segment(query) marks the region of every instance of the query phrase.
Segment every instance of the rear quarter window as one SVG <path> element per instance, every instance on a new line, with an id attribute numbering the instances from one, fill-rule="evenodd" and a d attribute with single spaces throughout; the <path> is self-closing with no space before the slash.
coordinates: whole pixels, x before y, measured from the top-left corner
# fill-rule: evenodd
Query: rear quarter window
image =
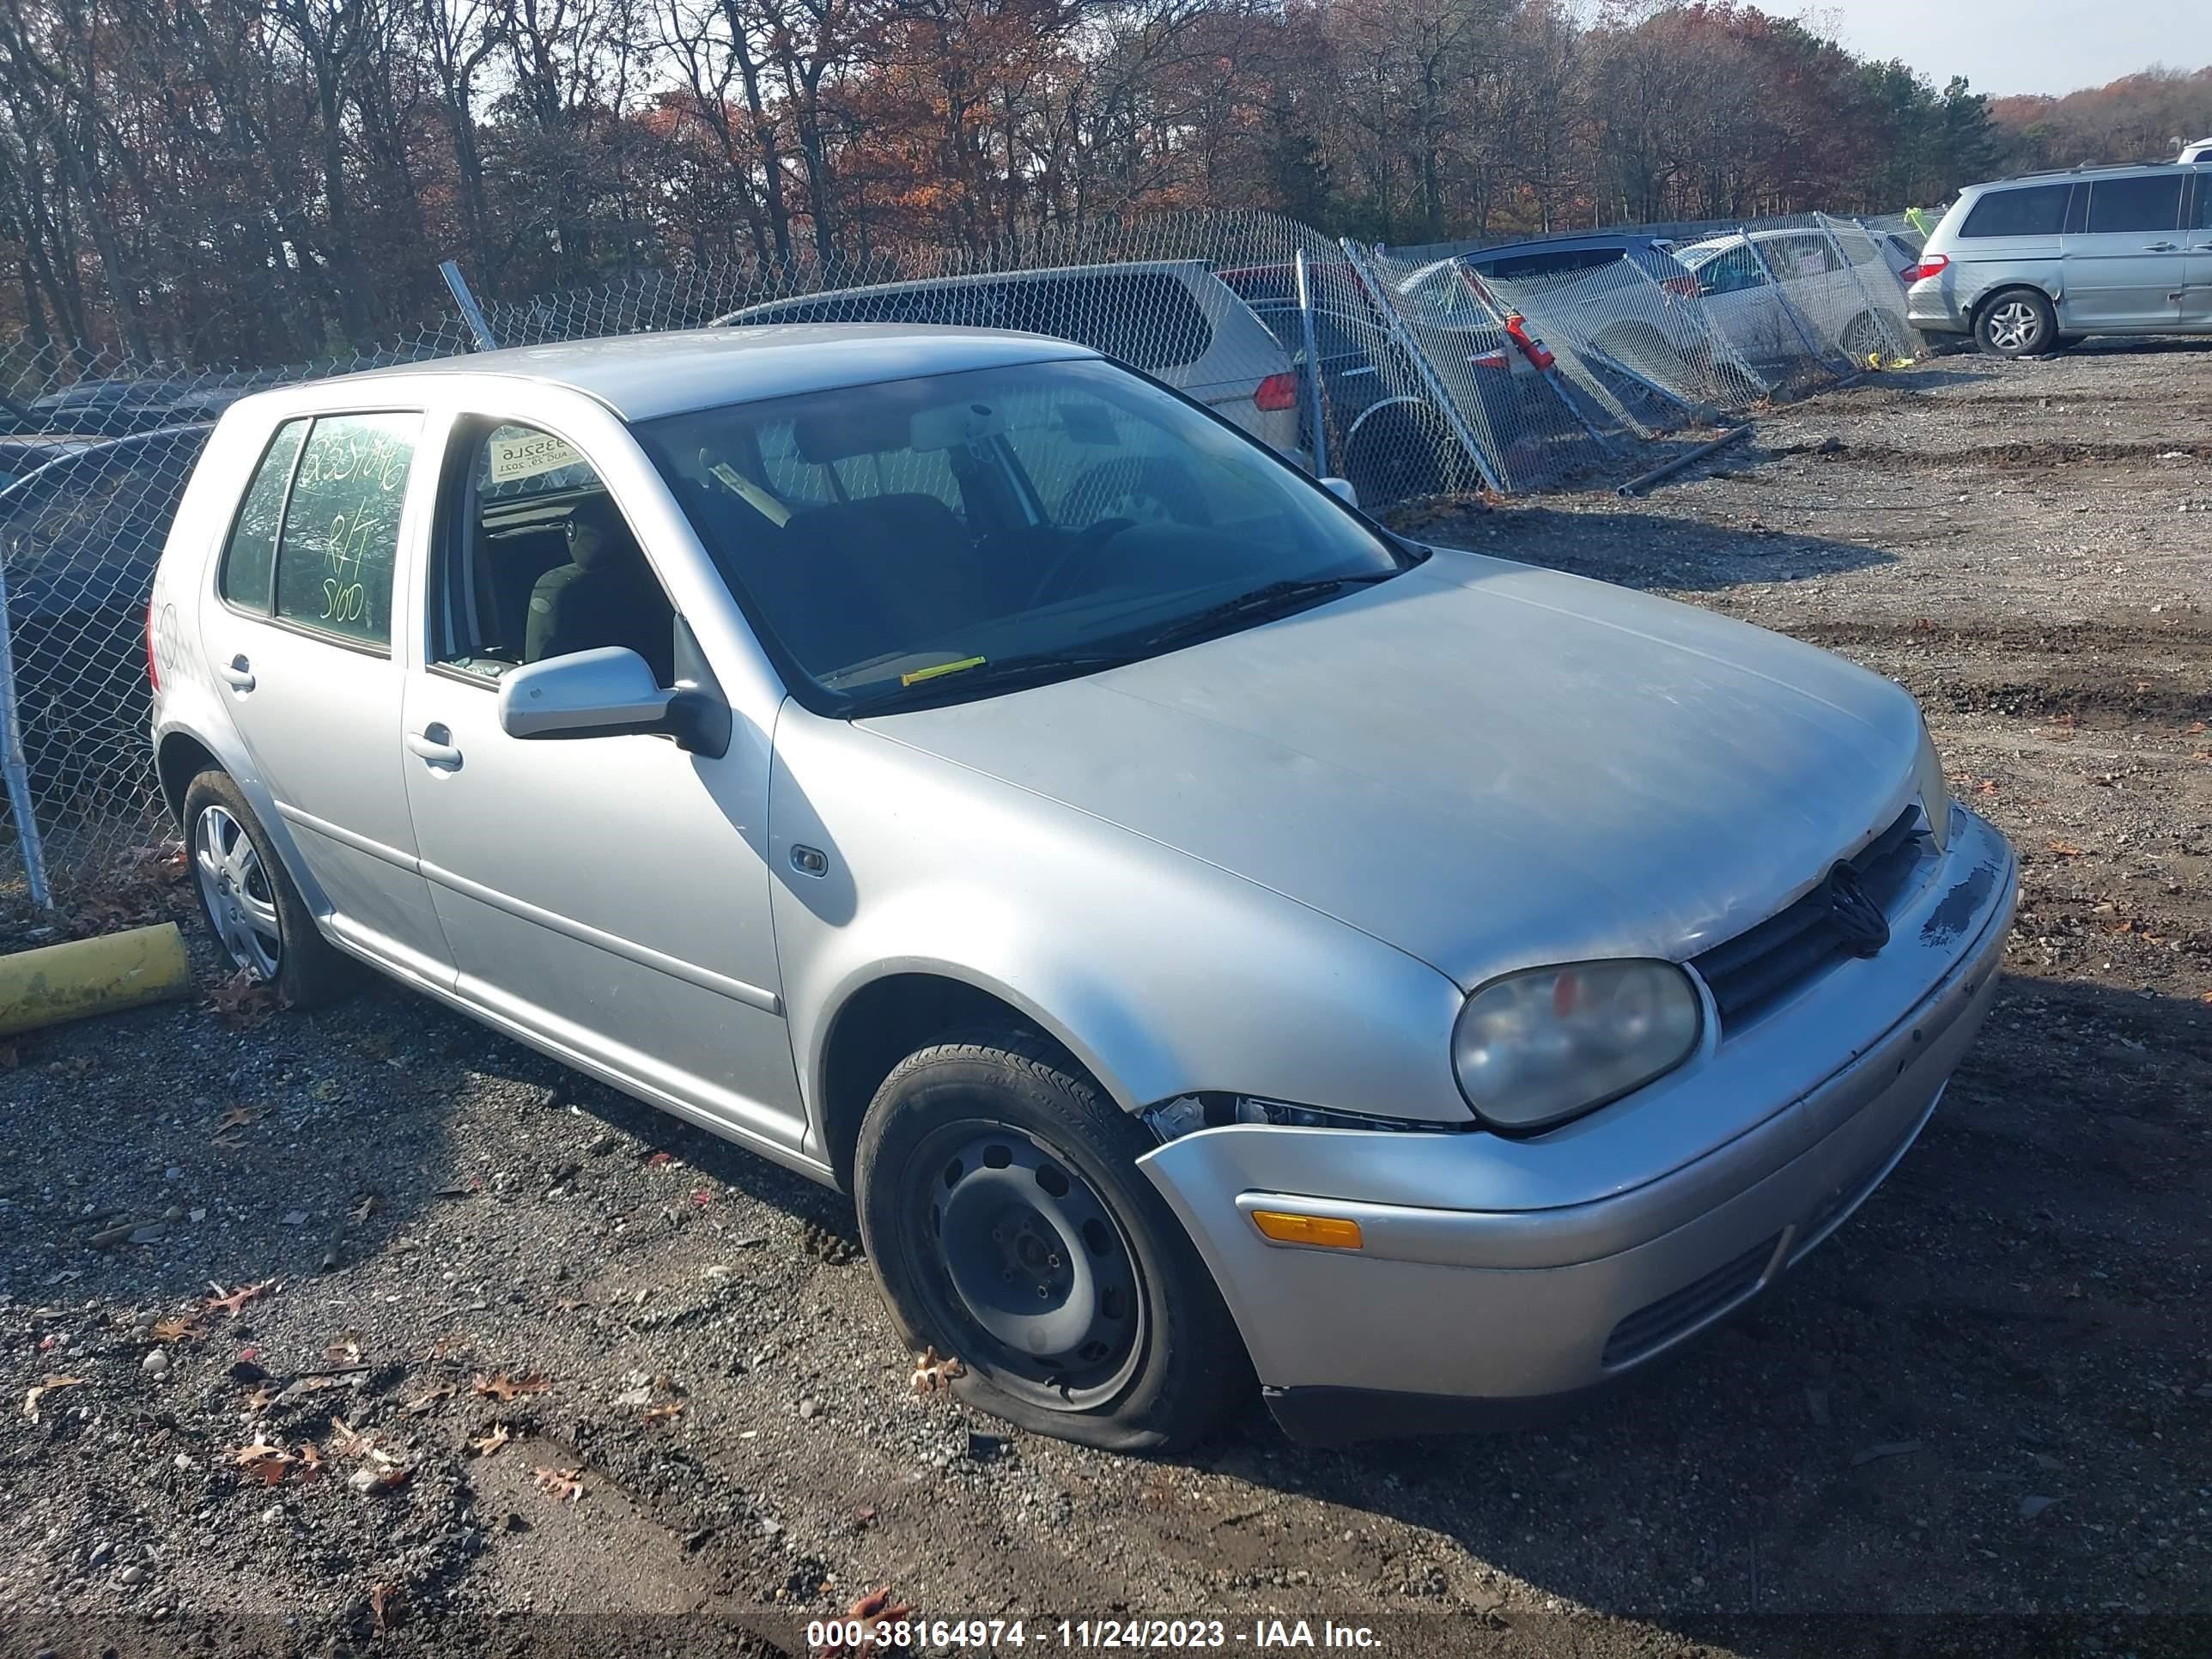
<path id="1" fill-rule="evenodd" d="M 1535 276 L 1593 270 L 1616 263 L 1627 256 L 1624 247 L 1573 250 L 1513 256 L 1475 266 L 1481 273 L 1508 281 Z"/>
<path id="2" fill-rule="evenodd" d="M 2068 200 L 2073 187 L 2069 183 L 1991 191 L 1971 208 L 1958 234 L 1964 238 L 2059 234 L 2064 226 Z"/>
<path id="3" fill-rule="evenodd" d="M 1169 273 L 1109 271 L 905 289 L 891 292 L 830 294 L 787 301 L 746 320 L 750 322 L 879 322 L 996 328 L 1036 333 L 1072 341 L 1153 373 L 1185 368 L 1203 357 L 1212 344 L 1212 328 L 1187 285 Z"/>

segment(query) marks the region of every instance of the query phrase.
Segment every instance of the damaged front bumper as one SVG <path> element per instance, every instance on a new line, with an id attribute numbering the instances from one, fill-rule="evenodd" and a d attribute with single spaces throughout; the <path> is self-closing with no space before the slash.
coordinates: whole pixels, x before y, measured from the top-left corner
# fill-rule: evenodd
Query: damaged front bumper
<path id="1" fill-rule="evenodd" d="M 2014 855 L 1994 828 L 1956 807 L 1948 852 L 1893 924 L 1891 945 L 1874 958 L 1844 962 L 1743 1033 L 1731 1034 L 1684 1073 L 1549 1134 L 1514 1141 L 1483 1133 L 1382 1133 L 1235 1124 L 1172 1139 L 1139 1161 L 1187 1227 L 1231 1307 L 1278 1419 L 1297 1438 L 1331 1442 L 1514 1420 L 1622 1377 L 1753 1297 L 1840 1224 L 1900 1159 L 1928 1118 L 1992 1000 L 2017 886 Z M 1249 1218 L 1255 1210 L 1286 1210 L 1358 1223 L 1357 1250 L 1266 1238 Z M 1714 1145 L 1711 1122 L 1747 1126 Z"/>

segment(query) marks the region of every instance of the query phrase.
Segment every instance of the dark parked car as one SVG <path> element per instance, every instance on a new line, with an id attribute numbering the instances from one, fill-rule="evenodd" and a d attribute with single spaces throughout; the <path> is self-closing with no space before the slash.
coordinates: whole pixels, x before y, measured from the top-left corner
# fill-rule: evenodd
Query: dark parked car
<path id="1" fill-rule="evenodd" d="M 1459 256 L 1460 264 L 1480 276 L 1507 281 L 1593 270 L 1627 258 L 1673 293 L 1694 300 L 1698 293 L 1696 279 L 1674 257 L 1674 244 L 1668 240 L 1636 233 L 1606 232 L 1579 235 L 1550 237 L 1488 246 Z"/>
<path id="2" fill-rule="evenodd" d="M 1350 264 L 1322 260 L 1310 266 L 1315 355 L 1332 430 L 1328 470 L 1351 479 L 1364 502 L 1372 506 L 1480 483 L 1424 376 Z M 1493 443 L 1501 449 L 1531 423 L 1527 402 L 1552 395 L 1532 380 L 1532 368 L 1474 290 L 1449 270 L 1431 267 L 1402 280 L 1394 305 L 1434 355 L 1446 331 L 1463 338 L 1465 370 L 1445 374 L 1447 393 L 1464 402 L 1470 389 L 1479 401 Z M 1304 370 L 1304 325 L 1297 299 L 1295 268 L 1280 263 L 1221 270 L 1221 278 L 1264 320 Z M 1302 446 L 1310 452 L 1310 404 L 1301 398 Z M 1462 353 L 1452 349 L 1438 356 L 1448 365 Z"/>
<path id="3" fill-rule="evenodd" d="M 149 702 L 145 656 L 145 608 L 156 560 L 210 427 L 203 424 L 141 434 L 76 448 L 0 490 L 0 556 L 7 582 L 7 614 L 27 758 L 41 792 L 97 787 L 121 769 L 141 767 Z"/>

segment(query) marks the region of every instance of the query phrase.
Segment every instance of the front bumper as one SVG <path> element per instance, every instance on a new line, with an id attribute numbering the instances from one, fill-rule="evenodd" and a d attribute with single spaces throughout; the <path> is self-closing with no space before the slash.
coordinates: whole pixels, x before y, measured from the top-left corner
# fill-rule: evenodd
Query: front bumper
<path id="1" fill-rule="evenodd" d="M 1187 1227 L 1228 1303 L 1279 1417 L 1300 1438 L 1335 1440 L 1526 1417 L 1533 1407 L 1617 1381 L 1754 1296 L 1838 1227 L 1900 1159 L 1925 1122 L 1992 1000 L 2015 896 L 2016 861 L 2001 835 L 1959 808 L 1948 853 L 1893 924 L 1893 945 L 1875 958 L 1839 964 L 1760 1026 L 1720 1045 L 1697 1077 L 1668 1100 L 1683 1161 L 1651 1177 L 1624 1181 L 1607 1141 L 1651 1136 L 1655 1122 L 1613 1107 L 1534 1140 L 1507 1141 L 1481 1132 L 1437 1134 L 1236 1126 L 1197 1132 L 1164 1145 L 1139 1162 Z M 1358 1221 L 1364 1241 L 1358 1252 L 1270 1242 L 1247 1218 L 1253 1209 L 1285 1209 Z M 1551 1155 L 1598 1173 L 1598 1191 L 1577 1202 L 1554 1202 L 1565 1188 L 1542 1162 Z M 1781 1054 L 1802 1067 L 1808 1041 L 1834 1055 L 1813 1087 L 1786 1084 Z M 1700 1153 L 1699 1109 L 1750 1125 Z M 1438 1205 L 1452 1192 L 1480 1195 L 1480 1207 Z"/>

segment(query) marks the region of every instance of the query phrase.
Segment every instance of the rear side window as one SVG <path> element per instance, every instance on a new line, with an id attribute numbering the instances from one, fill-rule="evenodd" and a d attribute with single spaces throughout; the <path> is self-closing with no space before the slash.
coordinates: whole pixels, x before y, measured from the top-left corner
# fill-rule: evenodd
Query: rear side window
<path id="1" fill-rule="evenodd" d="M 1626 249 L 1616 247 L 1567 251 L 1515 256 L 1476 267 L 1485 274 L 1509 281 L 1534 276 L 1591 270 L 1614 264 L 1626 257 Z"/>
<path id="2" fill-rule="evenodd" d="M 279 428 L 255 474 L 228 541 L 219 579 L 219 591 L 227 600 L 241 608 L 264 614 L 269 611 L 276 541 L 285 495 L 299 448 L 310 422 L 298 419 Z"/>
<path id="3" fill-rule="evenodd" d="M 1993 191 L 1979 199 L 1970 211 L 1959 234 L 1969 238 L 2058 234 L 2063 227 L 2070 183 Z"/>
<path id="4" fill-rule="evenodd" d="M 388 646 L 400 512 L 421 416 L 412 413 L 339 416 L 316 419 L 298 459 L 277 546 L 274 614 L 280 618 L 363 643 Z"/>
<path id="5" fill-rule="evenodd" d="M 2212 168 L 2198 171 L 2195 179 L 2195 206 L 2192 216 L 2193 228 L 2212 229 Z"/>
<path id="6" fill-rule="evenodd" d="M 951 283 L 888 292 L 830 294 L 780 304 L 754 322 L 887 322 L 1010 329 L 1067 339 L 1153 373 L 1185 367 L 1200 359 L 1213 343 L 1212 326 L 1185 283 L 1166 272 L 1074 274 L 1018 280 Z"/>
<path id="7" fill-rule="evenodd" d="M 2177 172 L 2095 180 L 2090 185 L 2087 230 L 2090 234 L 2172 232 L 2179 222 L 2183 175 Z"/>
<path id="8" fill-rule="evenodd" d="M 1759 288 L 1767 283 L 1764 269 L 1755 252 L 1749 246 L 1739 245 L 1716 255 L 1698 269 L 1699 292 L 1706 296 L 1717 295 Z"/>

